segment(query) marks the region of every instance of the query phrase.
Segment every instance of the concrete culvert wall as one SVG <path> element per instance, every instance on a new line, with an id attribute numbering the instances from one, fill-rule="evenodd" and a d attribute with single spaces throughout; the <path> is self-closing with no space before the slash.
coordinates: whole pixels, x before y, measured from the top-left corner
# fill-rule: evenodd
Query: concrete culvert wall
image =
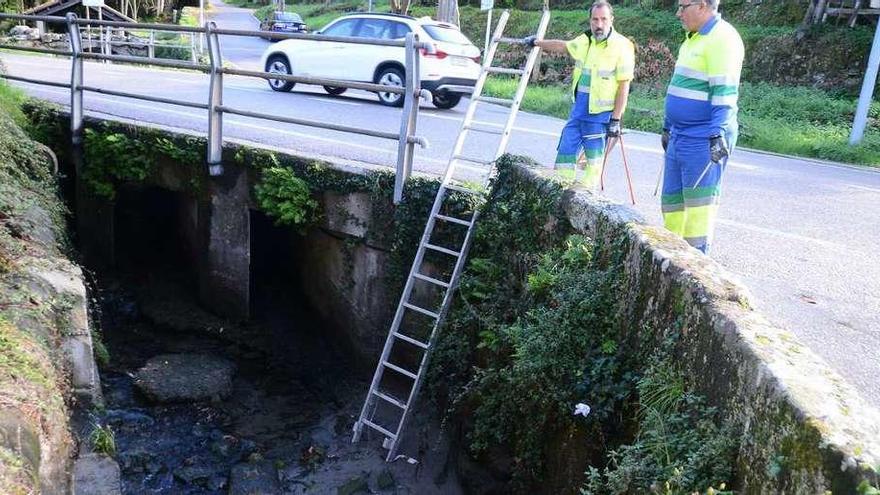
<path id="1" fill-rule="evenodd" d="M 748 292 L 715 263 L 663 230 L 646 225 L 631 211 L 581 192 L 564 191 L 531 170 L 527 161 L 505 156 L 493 195 L 480 224 L 462 285 L 435 355 L 419 410 L 446 412 L 448 431 L 459 453 L 450 457 L 469 492 L 549 493 L 716 490 L 732 489 L 745 493 L 851 493 L 878 485 L 876 467 L 880 461 L 880 417 L 854 391 L 789 333 L 773 327 L 750 307 Z M 282 240 L 292 253 L 291 276 L 323 318 L 332 321 L 367 379 L 378 354 L 437 184 L 421 177 L 407 184 L 407 201 L 395 209 L 390 203 L 391 173 L 231 145 L 223 154 L 230 174 L 225 183 L 211 183 L 199 168 L 204 144 L 185 136 L 118 125 L 100 127 L 94 132 L 119 133 L 145 140 L 169 139 L 183 150 L 158 158 L 140 181 L 184 193 L 194 234 L 183 235 L 197 243 L 199 284 L 215 284 L 202 301 L 220 311 L 228 299 L 248 308 L 251 256 L 278 255 L 278 251 L 249 248 L 254 231 L 269 240 Z M 271 170 L 286 186 L 302 180 L 307 192 L 296 197 L 296 213 L 306 220 L 288 227 L 269 227 L 264 214 L 276 219 L 290 207 L 258 198 Z M 138 182 L 116 177 L 110 183 Z"/>
<path id="2" fill-rule="evenodd" d="M 664 328 L 682 321 L 682 342 L 674 353 L 691 386 L 712 401 L 738 428 L 737 484 L 746 493 L 852 493 L 877 483 L 877 470 L 880 465 L 880 414 L 859 397 L 856 391 L 788 331 L 775 327 L 750 307 L 748 292 L 716 263 L 688 248 L 683 242 L 663 229 L 647 225 L 620 206 L 612 205 L 585 194 L 570 194 L 563 203 L 571 226 L 606 244 L 621 242 L 627 258 L 624 267 L 628 284 L 623 292 L 622 323 L 631 329 Z"/>
<path id="3" fill-rule="evenodd" d="M 58 197 L 52 157 L 37 143 L 31 140 L 4 112 L 0 110 L 0 494 L 35 493 L 58 494 L 68 493 L 74 443 L 69 428 L 70 404 L 88 405 L 101 403 L 101 391 L 93 355 L 93 342 L 88 320 L 86 292 L 81 269 L 67 258 L 68 248 L 64 222 L 65 209 Z"/>

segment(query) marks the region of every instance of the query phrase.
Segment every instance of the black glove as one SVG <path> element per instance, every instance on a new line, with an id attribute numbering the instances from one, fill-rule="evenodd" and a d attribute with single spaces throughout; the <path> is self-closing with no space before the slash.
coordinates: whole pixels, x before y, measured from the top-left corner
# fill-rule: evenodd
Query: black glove
<path id="1" fill-rule="evenodd" d="M 661 136 L 661 144 L 664 151 L 664 152 L 667 150 L 670 137 L 670 134 L 668 129 L 663 129 Z"/>
<path id="2" fill-rule="evenodd" d="M 537 39 L 536 35 L 531 35 L 526 37 L 521 40 L 522 44 L 526 45 L 530 47 L 534 47 L 537 40 Z"/>
<path id="3" fill-rule="evenodd" d="M 721 163 L 721 161 L 729 156 L 729 152 L 726 141 L 722 136 L 718 135 L 719 136 L 714 136 L 709 139 L 710 157 L 711 161 L 717 163 Z"/>
<path id="4" fill-rule="evenodd" d="M 608 125 L 606 134 L 608 138 L 616 138 L 620 136 L 621 132 L 621 126 L 620 119 L 611 118 Z"/>

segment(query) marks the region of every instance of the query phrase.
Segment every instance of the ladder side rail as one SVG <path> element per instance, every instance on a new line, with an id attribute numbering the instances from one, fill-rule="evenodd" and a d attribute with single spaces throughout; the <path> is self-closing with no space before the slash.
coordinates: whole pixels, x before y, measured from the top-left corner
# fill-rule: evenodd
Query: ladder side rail
<path id="1" fill-rule="evenodd" d="M 434 216 L 439 210 L 442 204 L 442 195 L 438 194 L 433 204 L 430 216 L 420 241 L 403 290 L 380 357 L 363 406 L 358 420 L 355 426 L 352 440 L 353 444 L 359 440 L 363 429 L 362 420 L 367 416 L 369 407 L 373 401 L 372 392 L 377 390 L 384 372 L 383 362 L 387 361 L 393 347 L 395 339 L 394 335 L 399 328 L 406 310 L 404 304 L 408 302 L 415 280 L 414 274 L 420 267 L 425 254 L 425 244 L 430 236 L 435 222 Z"/>
<path id="2" fill-rule="evenodd" d="M 439 329 L 444 322 L 450 308 L 453 297 L 458 285 L 469 250 L 472 243 L 475 226 L 479 216 L 478 208 L 473 214 L 471 220 L 471 225 L 467 230 L 461 251 L 461 256 L 457 259 L 449 285 L 442 301 L 438 319 L 434 323 L 429 341 L 429 349 L 433 348 L 439 333 Z M 511 108 L 497 153 L 496 158 L 502 153 L 506 146 L 511 129 L 530 78 L 531 70 L 535 64 L 540 48 L 534 47 L 530 53 L 514 99 L 514 104 Z M 430 356 L 430 352 L 425 352 L 422 358 L 415 382 L 407 399 L 407 408 L 404 412 L 390 446 L 386 461 L 392 461 L 396 454 L 400 436 L 411 413 L 413 403 L 421 387 Z M 542 15 L 537 34 L 539 38 L 543 38 L 549 23 L 550 12 L 546 9 Z M 454 159 L 451 159 L 444 182 L 448 180 Z M 463 140 L 462 136 L 467 130 L 461 129 L 456 149 Z M 476 104 L 476 100 L 472 100 L 467 113 L 472 115 L 472 110 Z M 490 49 L 493 55 L 498 44 L 496 40 Z M 479 82 L 484 82 L 488 72 L 484 71 Z M 507 22 L 504 14 L 498 24 L 503 28 L 502 22 Z M 497 30 L 492 40 L 500 37 L 501 32 Z M 468 120 L 467 115 L 461 124 L 463 129 Z M 453 156 L 457 155 L 460 150 L 454 150 Z M 492 60 L 486 60 L 488 65 Z M 493 165 L 490 170 L 495 170 Z M 474 94 L 479 95 L 476 90 Z"/>
<path id="3" fill-rule="evenodd" d="M 475 226 L 479 216 L 479 209 L 476 209 L 471 218 L 472 223 L 466 234 L 461 251 L 462 255 L 457 259 L 449 285 L 442 301 L 438 319 L 434 323 L 429 340 L 429 350 L 433 348 L 439 335 L 439 330 L 446 318 L 456 289 L 458 285 L 468 252 L 472 243 Z M 390 446 L 386 461 L 390 462 L 394 459 L 399 443 L 400 436 L 413 409 L 413 404 L 420 389 L 429 363 L 430 351 L 423 353 L 416 379 L 406 403 L 407 407 L 403 414 Z"/>
<path id="4" fill-rule="evenodd" d="M 501 36 L 508 20 L 509 16 L 509 11 L 505 10 L 499 18 L 498 23 L 492 37 L 492 41 L 487 54 L 484 59 L 484 64 L 471 95 L 470 102 L 463 118 L 459 133 L 450 156 L 449 164 L 451 165 L 453 161 L 451 157 L 460 154 L 464 145 L 465 135 L 467 131 L 463 128 L 473 119 L 478 103 L 478 98 L 482 93 L 484 85 L 489 73 L 485 69 L 490 66 L 495 56 L 499 42 L 497 41 Z M 443 180 L 446 182 L 451 175 L 451 167 L 447 165 L 447 170 Z"/>
<path id="5" fill-rule="evenodd" d="M 420 269 L 426 250 L 425 245 L 429 240 L 435 224 L 435 217 L 439 212 L 442 206 L 445 193 L 444 194 L 442 183 L 439 188 L 421 238 L 403 290 L 379 361 L 358 420 L 355 425 L 352 443 L 357 442 L 360 438 L 363 428 L 362 420 L 367 416 L 368 410 L 373 400 L 372 392 L 377 390 L 384 371 L 383 362 L 387 361 L 395 342 L 394 335 L 399 328 L 406 309 L 404 305 L 408 302 L 415 280 L 414 274 Z"/>
<path id="6" fill-rule="evenodd" d="M 512 128 L 516 118 L 530 80 L 532 71 L 540 53 L 540 48 L 535 45 L 530 52 L 524 69 L 524 73 L 521 77 L 508 117 L 506 124 L 495 155 L 496 159 L 504 153 L 509 140 Z M 545 10 L 542 15 L 537 33 L 538 39 L 543 39 L 550 21 L 550 10 Z"/>

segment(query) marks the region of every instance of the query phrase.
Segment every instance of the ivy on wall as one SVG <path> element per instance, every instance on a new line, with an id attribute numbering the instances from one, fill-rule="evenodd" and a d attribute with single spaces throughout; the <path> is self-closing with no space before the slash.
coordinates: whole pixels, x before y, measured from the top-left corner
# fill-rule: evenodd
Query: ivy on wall
<path id="1" fill-rule="evenodd" d="M 650 378 L 665 370 L 677 373 L 669 358 L 650 345 L 631 341 L 633 332 L 624 331 L 618 319 L 624 260 L 624 241 L 601 247 L 582 235 L 572 235 L 559 210 L 563 192 L 554 182 L 519 180 L 512 159 L 502 159 L 493 195 L 480 220 L 469 266 L 463 275 L 460 292 L 439 340 L 427 381 L 431 398 L 447 411 L 446 422 L 461 426 L 470 454 L 478 460 L 506 466 L 512 476 L 508 487 L 513 494 L 577 489 L 583 480 L 584 493 L 680 493 L 720 486 L 731 479 L 733 443 L 728 428 L 716 426 L 717 412 L 680 387 L 664 395 L 652 392 Z M 571 465 L 594 466 L 580 479 L 552 479 L 547 460 L 565 448 L 574 456 L 565 460 Z M 670 409 L 654 414 L 641 413 L 640 402 L 653 396 L 666 397 Z M 573 448 L 560 445 L 558 438 L 577 438 L 587 443 Z M 662 333 L 643 328 L 645 336 Z M 662 491 L 667 481 L 671 490 Z"/>
<path id="2" fill-rule="evenodd" d="M 313 199 L 307 183 L 302 179 L 296 176 L 290 168 L 272 167 L 262 171 L 262 179 L 254 188 L 256 199 L 260 208 L 275 220 L 276 225 L 284 225 L 296 227 L 302 230 L 317 219 L 318 202 Z"/>

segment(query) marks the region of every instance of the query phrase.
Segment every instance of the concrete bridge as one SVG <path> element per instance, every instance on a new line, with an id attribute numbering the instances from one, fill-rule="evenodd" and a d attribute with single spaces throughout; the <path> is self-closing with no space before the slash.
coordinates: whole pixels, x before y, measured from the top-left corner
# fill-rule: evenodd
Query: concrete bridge
<path id="1" fill-rule="evenodd" d="M 680 359 L 696 389 L 721 406 L 725 415 L 747 425 L 739 447 L 738 483 L 749 493 L 818 493 L 826 490 L 850 494 L 860 482 L 877 478 L 874 467 L 880 459 L 880 416 L 857 392 L 787 331 L 773 325 L 752 308 L 749 292 L 716 263 L 688 248 L 684 242 L 661 229 L 645 224 L 636 212 L 572 190 L 561 205 L 565 213 L 558 220 L 604 244 L 624 248 L 628 285 L 623 296 L 625 328 L 663 328 L 677 318 L 689 329 Z M 87 120 L 95 136 L 124 135 L 144 143 L 171 142 L 168 154 L 161 154 L 142 180 L 113 180 L 116 196 L 113 201 L 96 194 L 84 178 L 101 155 L 61 146 L 57 151 L 75 180 L 77 230 L 84 255 L 98 263 L 113 263 L 119 236 L 152 229 L 174 237 L 181 255 L 192 265 L 203 304 L 217 313 L 240 319 L 248 318 L 256 215 L 262 215 L 251 194 L 263 163 L 274 163 L 291 168 L 317 186 L 323 216 L 318 226 L 299 239 L 285 235 L 256 241 L 278 243 L 289 252 L 295 252 L 302 285 L 315 308 L 335 326 L 338 337 L 369 367 L 381 348 L 396 293 L 385 283 L 392 247 L 391 175 L 371 168 L 359 168 L 277 153 L 235 144 L 224 149 L 224 176 L 209 178 L 200 164 L 169 156 L 192 157 L 205 143 L 198 138 L 162 130 Z M 66 115 L 59 113 L 42 121 L 57 142 L 66 142 Z M 767 466 L 780 456 L 791 460 L 783 470 L 770 475 Z M 517 180 L 529 182 L 545 180 L 519 165 Z M 373 185 L 384 181 L 385 196 L 377 196 Z M 134 226 L 122 223 L 139 217 L 129 212 L 139 210 L 141 223 Z"/>

